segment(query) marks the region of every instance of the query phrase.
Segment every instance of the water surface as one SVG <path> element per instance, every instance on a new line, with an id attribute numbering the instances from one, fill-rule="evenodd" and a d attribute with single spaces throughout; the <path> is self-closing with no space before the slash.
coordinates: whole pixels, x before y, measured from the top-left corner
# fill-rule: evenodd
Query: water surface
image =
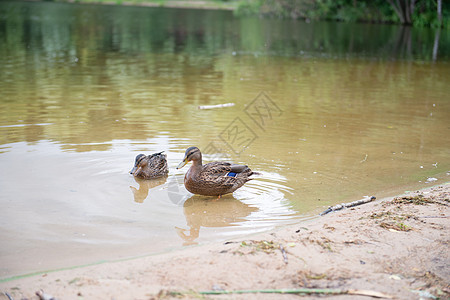
<path id="1" fill-rule="evenodd" d="M 150 254 L 190 245 L 242 236 L 312 217 L 329 205 L 360 199 L 367 195 L 384 196 L 447 181 L 450 164 L 450 99 L 449 33 L 384 25 L 313 23 L 233 17 L 230 12 L 44 3 L 0 2 L 0 225 L 0 276 L 4 278 L 19 274 Z M 218 201 L 188 193 L 183 186 L 183 177 L 188 168 L 176 170 L 186 148 L 194 145 L 203 150 L 205 162 L 220 159 L 247 164 L 262 175 L 234 193 Z M 156 152 L 166 150 L 170 170 L 169 177 L 156 180 L 136 180 L 128 173 L 137 154 Z M 235 106 L 201 111 L 198 106 L 233 102 Z"/>

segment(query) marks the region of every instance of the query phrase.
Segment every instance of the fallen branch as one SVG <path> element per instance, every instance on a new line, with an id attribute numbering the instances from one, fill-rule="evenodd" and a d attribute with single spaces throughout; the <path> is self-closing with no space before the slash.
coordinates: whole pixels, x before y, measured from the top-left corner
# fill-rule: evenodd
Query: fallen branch
<path id="1" fill-rule="evenodd" d="M 299 289 L 274 289 L 252 290 L 223 290 L 201 291 L 197 294 L 204 295 L 212 295 L 235 294 L 254 294 L 259 293 L 282 294 L 312 295 L 356 295 L 373 297 L 378 298 L 383 298 L 392 299 L 393 297 L 389 295 L 379 292 L 367 290 L 356 290 L 348 289 L 350 290 L 340 289 L 316 289 L 303 288 Z M 185 295 L 185 293 L 177 292 L 170 292 L 170 294 L 175 295 Z"/>
<path id="2" fill-rule="evenodd" d="M 235 105 L 235 103 L 224 103 L 226 104 L 210 105 L 198 106 L 198 109 L 212 109 L 219 108 L 230 107 Z"/>
<path id="3" fill-rule="evenodd" d="M 373 201 L 377 198 L 374 196 L 373 196 L 372 197 L 359 200 L 348 203 L 344 203 L 333 206 L 330 207 L 321 213 L 320 212 L 320 216 L 322 216 L 333 211 L 342 210 L 340 209 L 352 207 L 368 203 Z"/>

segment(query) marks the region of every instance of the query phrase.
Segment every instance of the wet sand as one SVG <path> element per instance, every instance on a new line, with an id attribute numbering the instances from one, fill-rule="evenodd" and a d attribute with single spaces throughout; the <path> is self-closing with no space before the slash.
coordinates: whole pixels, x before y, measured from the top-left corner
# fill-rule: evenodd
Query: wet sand
<path id="1" fill-rule="evenodd" d="M 212 290 L 223 291 L 282 289 L 327 289 L 340 290 L 344 295 L 327 295 L 326 299 L 368 299 L 368 295 L 399 299 L 419 299 L 433 296 L 448 299 L 450 295 L 450 255 L 449 246 L 450 230 L 449 213 L 450 183 L 394 197 L 331 213 L 310 221 L 300 223 L 270 232 L 228 242 L 190 247 L 169 253 L 69 270 L 47 273 L 0 283 L 0 299 L 7 299 L 6 292 L 14 299 L 38 299 L 34 292 L 41 290 L 59 299 L 112 299 L 195 298 L 202 297 L 199 292 Z M 245 293 L 229 295 L 205 295 L 210 299 L 298 299 L 298 295 Z M 318 295 L 310 295 L 303 298 L 314 298 Z"/>

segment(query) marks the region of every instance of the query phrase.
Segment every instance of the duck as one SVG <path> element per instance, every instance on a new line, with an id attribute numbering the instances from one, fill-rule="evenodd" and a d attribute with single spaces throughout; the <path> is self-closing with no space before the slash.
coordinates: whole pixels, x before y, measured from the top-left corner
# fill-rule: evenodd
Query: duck
<path id="1" fill-rule="evenodd" d="M 136 157 L 134 166 L 130 172 L 134 177 L 145 179 L 149 179 L 161 177 L 167 175 L 169 171 L 167 162 L 166 158 L 166 154 L 163 154 L 164 151 L 152 154 L 151 155 L 139 154 Z"/>
<path id="2" fill-rule="evenodd" d="M 206 196 L 218 196 L 219 198 L 223 195 L 231 193 L 241 187 L 247 182 L 253 178 L 249 177 L 258 173 L 252 171 L 247 165 L 239 165 L 221 161 L 211 162 L 204 165 L 202 163 L 202 153 L 198 147 L 188 147 L 185 153 L 184 157 L 176 169 L 180 169 L 185 166 L 188 162 L 193 161 L 192 165 L 186 173 L 184 179 L 184 184 L 187 190 L 191 193 Z"/>

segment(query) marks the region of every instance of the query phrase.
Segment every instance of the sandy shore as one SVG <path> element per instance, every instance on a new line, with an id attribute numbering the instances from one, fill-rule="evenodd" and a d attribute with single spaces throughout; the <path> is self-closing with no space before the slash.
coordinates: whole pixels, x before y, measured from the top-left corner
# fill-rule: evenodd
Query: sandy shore
<path id="1" fill-rule="evenodd" d="M 183 298 L 232 299 L 299 299 L 296 294 L 264 294 L 258 293 L 211 295 L 199 295 L 203 291 L 225 291 L 283 289 L 319 289 L 319 294 L 326 292 L 344 293 L 340 295 L 327 295 L 326 299 L 368 299 L 370 295 L 398 299 L 450 298 L 450 253 L 449 249 L 450 231 L 449 213 L 450 183 L 393 198 L 381 200 L 331 213 L 314 220 L 282 228 L 272 232 L 222 243 L 193 247 L 169 253 L 124 261 L 38 275 L 0 283 L 0 299 L 8 299 L 6 292 L 14 299 L 39 299 L 34 292 L 41 290 L 59 299 L 126 299 Z M 318 294 L 313 294 L 302 298 L 315 298 Z"/>

